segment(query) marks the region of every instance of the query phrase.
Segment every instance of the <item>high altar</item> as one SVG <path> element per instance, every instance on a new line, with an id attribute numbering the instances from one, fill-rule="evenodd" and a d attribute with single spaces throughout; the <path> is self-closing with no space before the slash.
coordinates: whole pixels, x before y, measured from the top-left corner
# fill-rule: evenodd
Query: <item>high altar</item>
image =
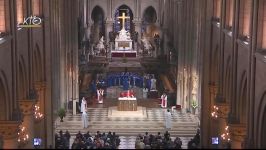
<path id="1" fill-rule="evenodd" d="M 125 91 L 121 93 L 119 98 L 118 99 L 118 103 L 117 110 L 120 111 L 137 111 L 137 100 L 133 93 L 133 91 L 128 90 L 126 91 Z"/>
<path id="2" fill-rule="evenodd" d="M 111 51 L 112 58 L 113 57 L 136 57 L 137 55 L 137 51 L 133 50 L 132 45 L 132 41 L 130 37 L 130 33 L 129 32 L 125 30 L 125 19 L 129 19 L 130 17 L 125 16 L 125 13 L 123 13 L 121 17 L 117 17 L 121 19 L 122 19 L 122 28 L 120 32 L 119 30 L 119 34 L 115 39 L 115 49 Z"/>

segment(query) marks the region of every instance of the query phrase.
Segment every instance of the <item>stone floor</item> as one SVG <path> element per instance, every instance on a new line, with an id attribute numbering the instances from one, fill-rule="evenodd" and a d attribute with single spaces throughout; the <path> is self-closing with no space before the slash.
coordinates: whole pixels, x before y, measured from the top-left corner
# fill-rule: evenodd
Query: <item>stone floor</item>
<path id="1" fill-rule="evenodd" d="M 82 128 L 81 114 L 73 115 L 69 113 L 64 119 L 64 122 L 60 122 L 59 119 L 55 121 L 54 127 L 57 134 L 61 129 L 64 133 L 67 129 L 71 135 L 70 143 L 72 144 L 74 139 L 74 135 L 80 131 L 84 134 L 88 131 L 94 135 L 98 131 L 106 133 L 110 131 L 115 133 L 120 136 L 121 141 L 119 149 L 135 149 L 135 144 L 136 136 L 139 134 L 143 134 L 148 131 L 151 134 L 157 134 L 158 132 L 165 133 L 165 113 L 166 109 L 159 108 L 158 99 L 138 99 L 138 106 L 145 107 L 147 117 L 108 117 L 109 108 L 112 108 L 117 105 L 117 99 L 107 95 L 108 98 L 105 98 L 103 104 L 97 104 L 97 101 L 95 99 L 91 99 L 92 102 L 89 103 L 88 110 L 88 118 L 89 124 L 88 128 Z M 197 130 L 199 126 L 199 120 L 196 116 L 189 113 L 183 113 L 175 111 L 172 116 L 172 128 L 169 132 L 172 138 L 180 137 L 183 143 L 182 148 L 187 148 L 187 142 L 195 135 Z"/>
<path id="2" fill-rule="evenodd" d="M 147 108 L 147 118 L 141 118 L 135 117 L 131 118 L 127 117 L 120 117 L 108 118 L 108 108 L 89 108 L 88 113 L 89 127 L 85 129 L 82 128 L 81 115 L 79 114 L 75 116 L 68 114 L 62 123 L 57 120 L 55 124 L 55 132 L 59 132 L 61 129 L 64 133 L 67 129 L 71 135 L 71 143 L 73 143 L 74 135 L 80 130 L 83 134 L 89 130 L 93 135 L 98 131 L 104 132 L 106 133 L 110 131 L 112 132 L 116 132 L 117 135 L 120 135 L 121 140 L 121 144 L 119 148 L 124 149 L 134 149 L 135 143 L 135 139 L 138 134 L 143 134 L 146 132 L 153 134 L 157 134 L 157 132 L 161 132 L 161 133 L 165 132 L 165 124 L 164 113 L 167 109 L 155 108 Z M 198 122 L 199 124 L 198 118 L 193 115 L 189 114 L 183 114 L 179 112 L 174 112 L 172 119 L 172 128 L 170 131 L 172 138 L 179 137 L 181 138 L 183 143 L 182 147 L 185 148 L 187 147 L 187 143 L 195 134 L 198 127 Z"/>

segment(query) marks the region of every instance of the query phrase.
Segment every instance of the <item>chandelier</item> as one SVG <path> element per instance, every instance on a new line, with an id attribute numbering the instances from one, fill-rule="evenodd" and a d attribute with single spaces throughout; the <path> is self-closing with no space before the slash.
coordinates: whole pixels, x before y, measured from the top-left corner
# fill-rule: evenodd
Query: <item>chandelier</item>
<path id="1" fill-rule="evenodd" d="M 224 132 L 221 136 L 222 139 L 229 142 L 230 140 L 229 130 L 229 126 L 226 126 L 225 129 L 225 134 Z"/>
<path id="2" fill-rule="evenodd" d="M 212 111 L 211 115 L 213 118 L 217 118 L 218 116 L 218 110 L 219 108 L 218 107 L 214 105 L 213 108 L 213 113 Z"/>
<path id="3" fill-rule="evenodd" d="M 36 121 L 40 121 L 44 116 L 40 111 L 40 107 L 37 103 L 34 107 L 34 117 Z"/>
<path id="4" fill-rule="evenodd" d="M 29 136 L 27 132 L 26 131 L 26 127 L 25 127 L 21 125 L 19 127 L 18 138 L 18 142 L 21 144 L 26 144 L 28 142 L 29 138 Z"/>

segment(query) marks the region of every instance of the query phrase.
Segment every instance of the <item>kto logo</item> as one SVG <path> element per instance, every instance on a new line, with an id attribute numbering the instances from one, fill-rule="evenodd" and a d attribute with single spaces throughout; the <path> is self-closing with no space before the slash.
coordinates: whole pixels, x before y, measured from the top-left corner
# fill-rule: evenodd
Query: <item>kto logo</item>
<path id="1" fill-rule="evenodd" d="M 18 25 L 18 27 L 25 27 L 29 28 L 36 27 L 41 27 L 42 19 L 40 17 L 34 16 L 29 16 L 31 17 L 24 18 L 24 19 L 23 23 Z"/>

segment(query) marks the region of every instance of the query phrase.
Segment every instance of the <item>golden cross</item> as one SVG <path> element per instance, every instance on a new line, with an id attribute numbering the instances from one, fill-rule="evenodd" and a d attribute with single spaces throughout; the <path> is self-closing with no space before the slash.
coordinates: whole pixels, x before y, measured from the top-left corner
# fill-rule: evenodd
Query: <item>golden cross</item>
<path id="1" fill-rule="evenodd" d="M 130 19 L 130 17 L 129 16 L 125 16 L 125 13 L 122 13 L 122 16 L 117 17 L 120 19 L 122 19 L 122 30 L 125 29 L 125 25 L 124 27 L 125 23 L 125 19 Z"/>

